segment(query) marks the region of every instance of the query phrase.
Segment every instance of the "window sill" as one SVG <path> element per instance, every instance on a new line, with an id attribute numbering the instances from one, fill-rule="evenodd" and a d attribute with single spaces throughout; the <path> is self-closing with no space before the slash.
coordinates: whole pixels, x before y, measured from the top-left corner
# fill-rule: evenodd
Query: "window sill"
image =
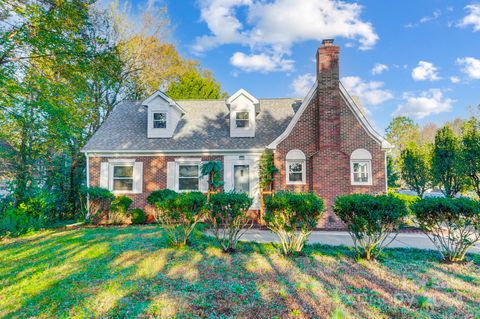
<path id="1" fill-rule="evenodd" d="M 371 186 L 373 185 L 372 182 L 364 182 L 366 183 L 360 182 L 352 182 L 351 185 L 354 186 Z"/>
<path id="2" fill-rule="evenodd" d="M 292 182 L 288 181 L 287 180 L 286 185 L 306 185 L 306 182 Z"/>

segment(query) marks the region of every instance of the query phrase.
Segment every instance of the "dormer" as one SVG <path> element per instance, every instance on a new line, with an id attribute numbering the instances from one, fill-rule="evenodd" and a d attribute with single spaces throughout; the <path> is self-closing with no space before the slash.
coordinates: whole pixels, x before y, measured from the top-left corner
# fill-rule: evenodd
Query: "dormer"
<path id="1" fill-rule="evenodd" d="M 227 99 L 226 103 L 230 111 L 230 137 L 255 137 L 256 119 L 256 115 L 260 110 L 260 105 L 258 100 L 244 89 L 241 89 Z"/>
<path id="2" fill-rule="evenodd" d="M 157 91 L 141 103 L 147 107 L 148 112 L 147 119 L 147 138 L 171 138 L 182 116 L 185 112 L 177 103 L 160 91 Z"/>

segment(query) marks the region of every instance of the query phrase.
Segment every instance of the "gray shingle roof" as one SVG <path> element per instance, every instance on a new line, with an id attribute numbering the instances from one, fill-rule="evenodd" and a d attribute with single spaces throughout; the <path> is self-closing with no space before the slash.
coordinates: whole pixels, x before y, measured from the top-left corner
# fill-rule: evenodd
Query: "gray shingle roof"
<path id="1" fill-rule="evenodd" d="M 237 138 L 230 137 L 229 116 L 229 110 L 224 100 L 182 100 L 176 101 L 186 112 L 182 117 L 176 129 L 172 138 L 147 138 L 147 108 L 138 101 L 126 101 L 116 106 L 104 123 L 83 148 L 83 151 L 151 151 L 186 150 L 224 150 L 263 148 L 270 143 L 284 131 L 300 106 L 300 101 L 293 99 L 287 98 L 283 99 L 260 99 L 260 112 L 256 118 L 256 132 L 255 137 Z"/>

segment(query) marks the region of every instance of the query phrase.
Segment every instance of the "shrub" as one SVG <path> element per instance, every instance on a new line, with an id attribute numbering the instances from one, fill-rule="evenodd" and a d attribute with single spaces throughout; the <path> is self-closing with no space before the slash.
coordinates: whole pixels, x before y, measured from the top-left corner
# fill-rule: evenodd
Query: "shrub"
<path id="1" fill-rule="evenodd" d="M 146 222 L 147 216 L 145 212 L 142 209 L 138 208 L 134 208 L 130 213 L 131 219 L 131 223 L 134 224 L 142 224 Z"/>
<path id="2" fill-rule="evenodd" d="M 266 211 L 264 219 L 268 228 L 278 236 L 282 246 L 282 250 L 285 255 L 289 255 L 293 253 L 300 253 L 308 237 L 316 226 L 324 210 L 324 204 L 322 199 L 313 193 L 301 193 L 279 192 L 272 196 L 265 197 L 265 205 Z"/>
<path id="3" fill-rule="evenodd" d="M 151 192 L 151 194 L 147 197 L 147 201 L 150 205 L 157 206 L 157 203 L 163 201 L 167 198 L 171 196 L 175 196 L 178 194 L 174 191 L 169 189 L 161 189 L 163 190 L 158 190 Z"/>
<path id="4" fill-rule="evenodd" d="M 235 251 L 238 241 L 244 233 L 249 223 L 252 219 L 248 217 L 248 210 L 252 203 L 252 199 L 247 194 L 230 192 L 231 193 L 218 193 L 211 196 L 208 206 L 209 210 L 208 220 L 211 225 L 214 234 L 225 252 L 230 252 Z"/>
<path id="5" fill-rule="evenodd" d="M 384 195 L 375 196 L 364 194 L 354 194 L 337 197 L 333 206 L 334 213 L 345 223 L 354 243 L 354 246 L 359 256 L 369 260 L 376 258 L 381 253 L 382 249 L 395 239 L 402 220 L 408 213 L 405 203 L 401 200 L 395 197 Z M 389 236 L 392 232 L 396 233 L 390 239 Z"/>
<path id="6" fill-rule="evenodd" d="M 183 246 L 188 244 L 188 240 L 190 235 L 199 221 L 204 217 L 205 210 L 206 198 L 201 192 L 187 192 L 178 194 L 174 192 L 163 192 L 164 195 L 162 200 L 158 200 L 156 203 L 157 210 L 154 215 L 156 221 L 166 226 L 166 229 L 169 240 L 174 244 L 178 246 Z"/>
<path id="7" fill-rule="evenodd" d="M 111 204 L 110 211 L 108 212 L 107 221 L 108 224 L 122 224 L 126 223 L 129 208 L 133 202 L 133 200 L 126 196 L 119 196 L 114 199 Z"/>
<path id="8" fill-rule="evenodd" d="M 389 196 L 391 196 L 399 199 L 403 201 L 406 207 L 408 212 L 408 216 L 405 218 L 404 222 L 408 224 L 412 224 L 414 219 L 414 215 L 411 209 L 411 206 L 419 201 L 421 198 L 418 196 L 404 194 L 400 194 L 395 192 L 389 192 Z"/>
<path id="9" fill-rule="evenodd" d="M 13 207 L 9 207 L 4 210 L 0 215 L 0 237 L 14 237 L 22 235 L 31 231 L 37 230 L 45 226 L 46 220 L 45 216 L 38 213 L 32 214 L 28 207 L 25 203 L 21 203 L 17 208 Z"/>
<path id="10" fill-rule="evenodd" d="M 111 202 L 115 199 L 115 196 L 107 189 L 99 187 L 90 187 L 82 189 L 82 193 L 89 198 L 89 219 L 94 223 L 98 223 L 101 219 L 103 214 L 107 214 L 110 209 Z"/>
<path id="11" fill-rule="evenodd" d="M 426 198 L 413 205 L 412 209 L 416 216 L 417 221 L 420 227 L 431 240 L 441 254 L 444 260 L 448 262 L 458 262 L 464 260 L 465 255 L 470 247 L 480 240 L 480 202 L 465 198 L 452 199 L 450 198 Z"/>

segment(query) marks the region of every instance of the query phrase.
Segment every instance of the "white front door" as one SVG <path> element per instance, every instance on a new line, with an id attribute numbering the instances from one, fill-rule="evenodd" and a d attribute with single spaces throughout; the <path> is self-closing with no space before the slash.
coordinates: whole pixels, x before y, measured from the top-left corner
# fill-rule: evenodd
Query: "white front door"
<path id="1" fill-rule="evenodd" d="M 250 194 L 250 184 L 249 165 L 234 165 L 234 191 L 240 193 L 245 193 Z"/>

